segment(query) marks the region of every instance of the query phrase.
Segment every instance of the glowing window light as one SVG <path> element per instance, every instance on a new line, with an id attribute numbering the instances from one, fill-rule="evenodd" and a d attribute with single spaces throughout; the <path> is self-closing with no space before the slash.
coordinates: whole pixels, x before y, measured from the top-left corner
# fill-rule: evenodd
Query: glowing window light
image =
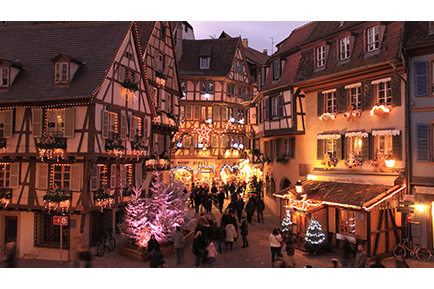
<path id="1" fill-rule="evenodd" d="M 416 210 L 419 212 L 424 212 L 425 208 L 426 207 L 422 204 L 418 204 L 417 206 L 416 204 Z"/>
<path id="2" fill-rule="evenodd" d="M 385 163 L 386 167 L 391 168 L 393 168 L 395 165 L 395 160 L 391 159 L 387 160 L 385 160 Z"/>

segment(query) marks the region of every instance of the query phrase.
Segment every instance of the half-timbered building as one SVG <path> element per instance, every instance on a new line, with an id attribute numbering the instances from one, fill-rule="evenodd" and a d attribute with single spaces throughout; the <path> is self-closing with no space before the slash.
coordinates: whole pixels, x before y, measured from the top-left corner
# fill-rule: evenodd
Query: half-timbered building
<path id="1" fill-rule="evenodd" d="M 173 155 L 174 159 L 174 169 L 179 177 L 188 185 L 197 181 L 202 183 L 209 184 L 214 181 L 234 181 L 240 173 L 239 161 L 244 155 L 247 147 L 246 126 L 248 118 L 248 112 L 242 104 L 253 91 L 254 81 L 249 72 L 241 39 L 229 37 L 222 33 L 223 36 L 218 39 L 194 40 L 182 39 L 182 54 L 179 61 L 181 84 L 183 96 L 180 102 L 180 121 L 179 130 L 174 139 Z"/>
<path id="2" fill-rule="evenodd" d="M 348 241 L 355 251 L 355 242 L 363 242 L 368 256 L 391 252 L 402 236 L 401 214 L 397 209 L 399 199 L 405 191 L 404 174 L 406 156 L 404 140 L 406 136 L 405 94 L 407 81 L 401 49 L 403 22 L 332 22 L 312 22 L 300 28 L 308 33 L 296 43 L 292 54 L 287 57 L 271 57 L 266 81 L 270 81 L 270 89 L 265 85 L 258 111 L 263 113 L 260 125 L 265 129 L 260 141 L 266 164 L 264 168 L 265 181 L 271 183 L 265 187 L 270 204 L 279 203 L 274 197 L 282 198 L 282 206 L 276 206 L 276 212 L 282 215 L 289 211 L 296 233 L 303 238 L 310 218 L 318 218 L 326 231 L 329 241 L 334 248 L 343 248 Z M 268 135 L 274 131 L 282 130 L 283 141 Z M 302 195 L 295 192 L 299 184 L 299 189 L 304 189 Z M 277 83 L 278 78 L 288 77 L 286 81 Z M 286 161 L 282 158 L 285 150 L 286 158 L 294 156 Z M 287 109 L 279 109 L 283 103 Z M 268 96 L 271 100 L 265 101 Z"/>
<path id="3" fill-rule="evenodd" d="M 68 252 L 74 245 L 73 238 L 82 232 L 84 246 L 95 246 L 107 232 L 119 238 L 116 224 L 122 220 L 122 211 L 118 209 L 128 198 L 128 187 L 142 185 L 142 164 L 147 155 L 152 121 L 156 114 L 150 99 L 150 88 L 142 57 L 136 22 L 97 22 L 73 23 L 49 23 L 0 29 L 0 68 L 3 74 L 0 89 L 1 140 L 2 146 L 0 173 L 3 204 L 0 213 L 0 251 L 4 251 L 4 243 L 11 241 L 17 242 L 18 257 L 28 257 L 48 259 L 59 259 L 59 250 L 62 243 L 64 260 L 68 258 Z M 53 216 L 67 216 L 68 221 L 61 226 L 53 224 Z"/>

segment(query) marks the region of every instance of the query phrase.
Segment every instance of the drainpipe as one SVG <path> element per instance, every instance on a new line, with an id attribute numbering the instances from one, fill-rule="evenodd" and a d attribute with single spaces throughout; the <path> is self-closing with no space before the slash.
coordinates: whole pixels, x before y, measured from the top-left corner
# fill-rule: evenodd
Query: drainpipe
<path id="1" fill-rule="evenodd" d="M 405 86 L 404 94 L 405 100 L 405 136 L 406 134 L 405 143 L 406 147 L 405 160 L 405 164 L 404 173 L 406 185 L 405 194 L 411 194 L 411 186 L 410 186 L 412 167 L 411 147 L 410 112 L 410 103 L 408 87 L 408 82 L 402 76 L 398 74 L 396 69 L 397 63 L 396 61 L 390 63 L 394 70 L 394 74 L 396 75 L 404 82 Z M 403 223 L 405 224 L 404 231 L 404 238 L 409 239 L 410 235 L 410 228 L 409 224 L 407 220 L 407 214 L 404 214 L 404 218 Z M 406 60 L 405 55 L 403 51 L 404 61 Z"/>

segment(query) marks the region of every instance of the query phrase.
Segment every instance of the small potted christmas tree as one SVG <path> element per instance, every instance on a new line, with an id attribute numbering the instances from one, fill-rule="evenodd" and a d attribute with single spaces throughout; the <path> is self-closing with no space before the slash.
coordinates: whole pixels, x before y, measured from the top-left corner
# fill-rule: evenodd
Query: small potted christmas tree
<path id="1" fill-rule="evenodd" d="M 320 252 L 326 250 L 328 246 L 328 242 L 324 233 L 321 226 L 320 222 L 315 218 L 314 218 L 309 221 L 309 226 L 307 229 L 305 238 L 305 242 L 303 245 L 307 251 L 315 253 Z"/>

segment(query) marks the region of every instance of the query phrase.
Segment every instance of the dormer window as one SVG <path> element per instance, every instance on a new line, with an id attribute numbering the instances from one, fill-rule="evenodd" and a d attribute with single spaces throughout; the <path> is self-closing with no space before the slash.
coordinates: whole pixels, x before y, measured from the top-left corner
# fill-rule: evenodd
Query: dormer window
<path id="1" fill-rule="evenodd" d="M 350 56 L 350 37 L 344 37 L 339 40 L 340 58 L 340 60 L 348 59 Z"/>
<path id="2" fill-rule="evenodd" d="M 10 83 L 10 72 L 9 67 L 2 67 L 0 70 L 1 73 L 0 88 L 4 88 L 9 87 Z"/>
<path id="3" fill-rule="evenodd" d="M 69 63 L 67 62 L 56 62 L 55 65 L 55 83 L 68 83 L 69 81 Z"/>
<path id="4" fill-rule="evenodd" d="M 370 28 L 367 30 L 367 48 L 368 52 L 373 51 L 379 49 L 380 45 L 379 32 L 379 26 L 375 26 Z"/>
<path id="5" fill-rule="evenodd" d="M 209 69 L 210 67 L 210 57 L 200 57 L 200 69 Z"/>
<path id="6" fill-rule="evenodd" d="M 281 76 L 281 64 L 280 59 L 277 59 L 273 61 L 273 80 L 276 80 L 280 78 Z"/>
<path id="7" fill-rule="evenodd" d="M 325 66 L 325 45 L 321 45 L 316 48 L 316 67 L 321 67 Z"/>

